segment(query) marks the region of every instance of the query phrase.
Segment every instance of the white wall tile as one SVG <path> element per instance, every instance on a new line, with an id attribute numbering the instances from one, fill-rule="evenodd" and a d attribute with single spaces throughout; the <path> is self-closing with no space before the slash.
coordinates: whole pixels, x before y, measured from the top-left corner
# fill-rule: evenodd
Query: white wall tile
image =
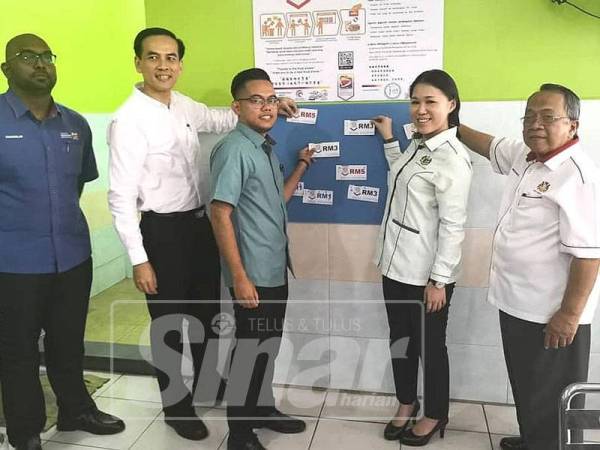
<path id="1" fill-rule="evenodd" d="M 499 402 L 506 402 L 506 394 L 507 374 L 501 347 L 490 346 L 450 344 L 448 348 L 450 363 L 450 397 L 454 399 Z"/>
<path id="2" fill-rule="evenodd" d="M 331 281 L 330 287 L 331 329 L 331 335 L 389 338 L 389 329 L 387 323 L 387 316 L 383 299 L 381 283 L 353 282 L 347 282 Z"/>
<path id="3" fill-rule="evenodd" d="M 456 287 L 451 300 L 447 333 L 447 342 L 450 344 L 460 344 L 483 345 L 501 346 L 500 332 L 498 318 L 498 309 L 486 302 L 487 294 L 487 289 L 481 288 L 468 288 Z"/>

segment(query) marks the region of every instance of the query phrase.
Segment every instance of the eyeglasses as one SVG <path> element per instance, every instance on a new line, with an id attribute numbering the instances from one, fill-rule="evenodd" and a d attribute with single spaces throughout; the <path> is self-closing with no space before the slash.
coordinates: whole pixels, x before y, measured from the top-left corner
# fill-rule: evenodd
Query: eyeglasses
<path id="1" fill-rule="evenodd" d="M 272 96 L 265 98 L 259 95 L 254 95 L 247 98 L 240 98 L 235 101 L 248 101 L 252 107 L 260 107 L 262 108 L 265 104 L 270 106 L 279 104 L 280 100 L 277 96 Z"/>
<path id="2" fill-rule="evenodd" d="M 532 125 L 539 118 L 540 123 L 543 125 L 550 125 L 557 121 L 561 119 L 567 119 L 572 120 L 567 116 L 555 116 L 551 114 L 527 114 L 520 119 L 524 125 Z"/>
<path id="3" fill-rule="evenodd" d="M 46 65 L 54 65 L 58 57 L 49 51 L 44 52 L 39 54 L 28 50 L 24 50 L 15 54 L 14 56 L 7 59 L 7 61 L 18 58 L 27 64 L 33 66 L 39 61 Z"/>

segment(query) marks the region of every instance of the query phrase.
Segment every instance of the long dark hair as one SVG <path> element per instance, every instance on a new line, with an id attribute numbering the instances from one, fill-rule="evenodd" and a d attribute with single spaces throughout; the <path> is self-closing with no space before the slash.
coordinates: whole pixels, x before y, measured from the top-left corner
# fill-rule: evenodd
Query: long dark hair
<path id="1" fill-rule="evenodd" d="M 412 83 L 409 90 L 410 97 L 412 97 L 414 89 L 417 84 L 428 84 L 442 91 L 449 100 L 455 100 L 456 106 L 454 110 L 448 115 L 448 127 L 459 127 L 460 123 L 459 117 L 460 105 L 460 100 L 457 85 L 451 76 L 443 70 L 433 69 L 421 73 Z M 456 135 L 460 138 L 458 131 Z"/>

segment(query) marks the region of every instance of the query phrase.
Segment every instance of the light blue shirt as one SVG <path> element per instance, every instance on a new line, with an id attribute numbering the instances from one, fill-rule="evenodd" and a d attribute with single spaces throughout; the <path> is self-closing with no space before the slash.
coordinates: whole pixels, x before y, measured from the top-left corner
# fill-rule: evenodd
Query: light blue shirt
<path id="1" fill-rule="evenodd" d="M 238 123 L 235 129 L 216 145 L 212 151 L 210 163 L 211 201 L 221 201 L 234 206 L 232 217 L 237 243 L 244 268 L 249 278 L 257 287 L 276 287 L 286 284 L 287 260 L 287 238 L 286 231 L 287 215 L 284 188 L 283 167 L 272 149 L 274 142 L 267 136 L 266 138 L 242 123 Z M 223 274 L 227 287 L 233 287 L 232 275 L 227 264 L 223 262 Z"/>

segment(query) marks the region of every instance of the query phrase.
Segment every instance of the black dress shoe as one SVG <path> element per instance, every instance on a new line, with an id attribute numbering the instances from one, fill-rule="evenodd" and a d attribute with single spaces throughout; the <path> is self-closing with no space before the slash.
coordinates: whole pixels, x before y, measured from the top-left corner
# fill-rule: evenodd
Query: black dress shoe
<path id="1" fill-rule="evenodd" d="M 384 439 L 389 440 L 398 440 L 402 435 L 410 423 L 411 422 L 414 424 L 416 420 L 415 418 L 420 410 L 420 403 L 417 398 L 413 405 L 413 410 L 410 418 L 406 421 L 404 425 L 400 426 L 395 426 L 392 419 L 387 425 L 384 430 Z"/>
<path id="2" fill-rule="evenodd" d="M 289 416 L 274 408 L 270 413 L 266 414 L 260 424 L 262 428 L 267 428 L 280 433 L 291 434 L 303 432 L 306 428 L 305 422 L 299 419 Z"/>
<path id="3" fill-rule="evenodd" d="M 17 443 L 15 450 L 40 450 L 42 449 L 41 445 L 41 441 L 39 436 L 35 436 L 21 442 Z"/>
<path id="4" fill-rule="evenodd" d="M 165 418 L 166 424 L 173 428 L 178 435 L 186 439 L 196 441 L 204 439 L 208 436 L 209 433 L 207 428 L 200 418 L 185 418 L 181 419 Z"/>
<path id="5" fill-rule="evenodd" d="M 252 433 L 246 437 L 242 438 L 230 434 L 227 444 L 227 450 L 267 450 L 260 442 L 255 434 Z"/>
<path id="6" fill-rule="evenodd" d="M 528 448 L 525 443 L 521 436 L 514 436 L 512 437 L 505 437 L 500 440 L 500 447 L 504 450 L 527 450 Z"/>
<path id="7" fill-rule="evenodd" d="M 95 408 L 78 415 L 80 416 L 72 418 L 67 418 L 59 416 L 57 423 L 57 429 L 60 431 L 72 431 L 79 430 L 98 435 L 108 435 L 120 433 L 125 429 L 125 425 L 123 421 L 117 417 L 103 412 Z"/>
<path id="8" fill-rule="evenodd" d="M 445 429 L 448 423 L 448 418 L 444 419 L 441 419 L 428 434 L 424 435 L 417 435 L 413 433 L 412 429 L 407 430 L 400 439 L 401 444 L 409 446 L 423 446 L 427 445 L 431 438 L 432 438 L 438 430 L 440 434 L 440 438 L 444 439 Z"/>

